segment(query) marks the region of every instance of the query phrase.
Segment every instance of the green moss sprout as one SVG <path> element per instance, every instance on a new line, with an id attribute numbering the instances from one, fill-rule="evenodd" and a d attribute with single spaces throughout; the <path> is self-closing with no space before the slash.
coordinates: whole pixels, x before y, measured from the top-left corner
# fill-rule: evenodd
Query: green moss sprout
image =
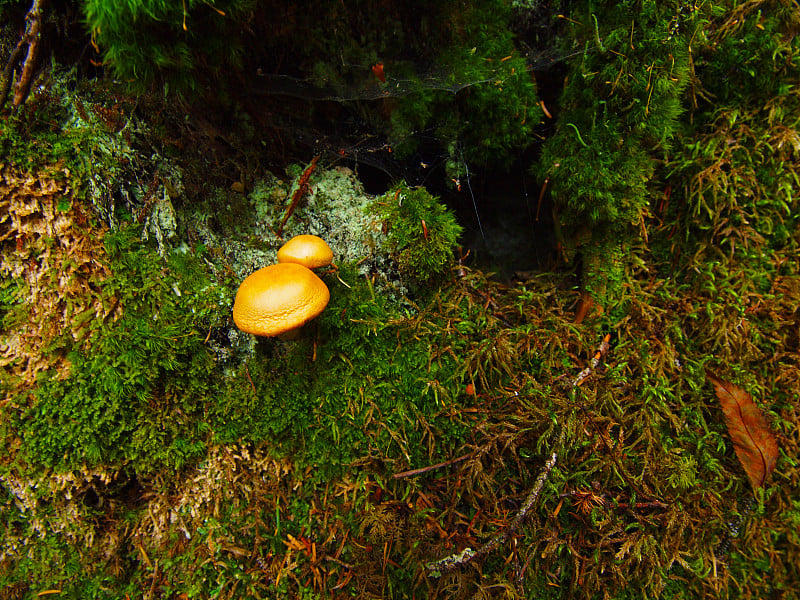
<path id="1" fill-rule="evenodd" d="M 188 0 L 178 4 L 156 0 L 132 0 L 121 2 L 106 0 L 87 0 L 83 4 L 86 28 L 91 32 L 93 44 L 118 77 L 141 92 L 156 84 L 164 85 L 166 90 L 189 96 L 196 95 L 202 79 L 210 77 L 215 70 L 232 67 L 241 63 L 243 48 L 235 33 L 238 21 L 254 4 L 249 0 L 227 0 L 211 2 Z"/>

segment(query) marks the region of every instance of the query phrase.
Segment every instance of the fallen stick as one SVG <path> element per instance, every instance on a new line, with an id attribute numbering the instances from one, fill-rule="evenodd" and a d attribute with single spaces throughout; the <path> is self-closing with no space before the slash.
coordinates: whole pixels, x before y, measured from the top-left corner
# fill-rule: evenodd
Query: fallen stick
<path id="1" fill-rule="evenodd" d="M 397 479 L 422 474 L 429 471 L 452 465 L 467 459 L 473 454 L 469 453 L 453 459 L 440 463 L 416 469 L 401 472 L 393 475 L 393 479 Z"/>
<path id="2" fill-rule="evenodd" d="M 427 564 L 425 567 L 430 577 L 439 577 L 443 574 L 454 570 L 475 560 L 487 555 L 497 547 L 504 543 L 521 527 L 540 494 L 545 482 L 557 459 L 557 454 L 553 452 L 538 475 L 522 507 L 510 525 L 493 537 L 476 551 L 466 548 L 461 552 Z"/>
<path id="3" fill-rule="evenodd" d="M 571 382 L 572 388 L 579 387 L 592 373 L 596 369 L 604 355 L 609 351 L 611 335 L 610 334 L 606 334 L 597 350 L 590 361 L 589 365 L 578 374 Z"/>
<path id="4" fill-rule="evenodd" d="M 309 186 L 308 182 L 312 173 L 313 173 L 320 155 L 312 159 L 311 163 L 308 165 L 299 178 L 297 187 L 292 196 L 291 201 L 283 218 L 277 230 L 278 238 L 282 237 L 283 229 L 292 214 L 308 190 Z"/>
<path id="5" fill-rule="evenodd" d="M 25 18 L 26 22 L 26 30 L 12 52 L 0 78 L 0 110 L 5 106 L 13 81 L 15 70 L 22 61 L 22 66 L 15 88 L 12 105 L 15 110 L 24 103 L 30 92 L 42 38 L 42 28 L 43 14 L 48 0 L 34 0 Z M 22 58 L 27 45 L 27 53 L 23 62 Z"/>

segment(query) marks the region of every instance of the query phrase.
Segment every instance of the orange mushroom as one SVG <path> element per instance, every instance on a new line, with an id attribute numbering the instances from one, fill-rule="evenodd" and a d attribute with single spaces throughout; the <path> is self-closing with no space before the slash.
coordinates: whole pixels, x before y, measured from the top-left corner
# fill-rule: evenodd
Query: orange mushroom
<path id="1" fill-rule="evenodd" d="M 289 339 L 296 336 L 300 327 L 320 314 L 327 305 L 331 294 L 324 282 L 307 267 L 294 263 L 282 263 L 263 268 L 253 273 L 244 280 L 237 291 L 233 309 L 233 319 L 237 327 L 244 332 L 267 337 L 279 336 Z"/>
<path id="2" fill-rule="evenodd" d="M 294 263 L 302 265 L 310 269 L 327 266 L 332 263 L 333 256 L 333 252 L 326 242 L 321 238 L 315 235 L 303 234 L 295 237 L 286 242 L 278 251 L 277 257 L 279 263 Z"/>

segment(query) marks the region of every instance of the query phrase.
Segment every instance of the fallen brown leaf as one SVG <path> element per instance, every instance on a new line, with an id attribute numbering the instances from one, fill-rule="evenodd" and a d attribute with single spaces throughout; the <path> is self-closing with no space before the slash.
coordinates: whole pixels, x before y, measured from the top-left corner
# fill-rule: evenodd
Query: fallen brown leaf
<path id="1" fill-rule="evenodd" d="M 603 307 L 595 302 L 594 300 L 588 293 L 584 292 L 581 297 L 576 308 L 576 313 L 573 321 L 577 324 L 581 324 L 587 316 L 592 317 L 601 316 L 604 311 Z"/>
<path id="2" fill-rule="evenodd" d="M 762 486 L 770 473 L 774 470 L 779 453 L 777 443 L 763 414 L 753 401 L 751 396 L 741 388 L 727 381 L 719 379 L 706 370 L 707 377 L 712 383 L 723 410 L 729 434 L 734 444 L 735 452 L 747 475 L 754 490 Z"/>

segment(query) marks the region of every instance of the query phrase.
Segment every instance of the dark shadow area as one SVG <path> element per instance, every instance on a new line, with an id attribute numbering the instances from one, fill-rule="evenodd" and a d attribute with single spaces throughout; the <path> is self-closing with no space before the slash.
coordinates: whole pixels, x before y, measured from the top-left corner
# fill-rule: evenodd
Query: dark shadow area
<path id="1" fill-rule="evenodd" d="M 529 157 L 523 156 L 512 165 L 509 170 L 491 170 L 460 181 L 460 191 L 454 190 L 442 197 L 454 209 L 463 228 L 462 241 L 465 253 L 469 249 L 472 265 L 495 273 L 500 280 L 509 281 L 515 278 L 526 279 L 530 271 L 550 270 L 556 266 L 556 241 L 553 231 L 552 206 L 548 194 L 541 194 L 541 190 L 534 177 L 528 173 Z"/>

